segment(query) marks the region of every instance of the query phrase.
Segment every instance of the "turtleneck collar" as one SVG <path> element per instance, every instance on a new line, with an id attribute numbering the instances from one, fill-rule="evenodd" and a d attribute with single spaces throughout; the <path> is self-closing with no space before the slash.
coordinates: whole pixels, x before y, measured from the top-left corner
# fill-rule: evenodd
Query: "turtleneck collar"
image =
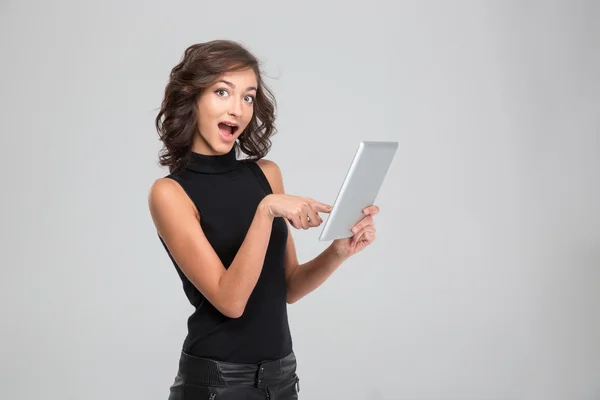
<path id="1" fill-rule="evenodd" d="M 211 173 L 215 174 L 228 172 L 233 170 L 237 167 L 237 163 L 235 147 L 233 147 L 230 152 L 222 155 L 208 155 L 202 154 L 192 151 L 190 153 L 186 164 L 186 168 L 196 172 L 207 173 Z"/>

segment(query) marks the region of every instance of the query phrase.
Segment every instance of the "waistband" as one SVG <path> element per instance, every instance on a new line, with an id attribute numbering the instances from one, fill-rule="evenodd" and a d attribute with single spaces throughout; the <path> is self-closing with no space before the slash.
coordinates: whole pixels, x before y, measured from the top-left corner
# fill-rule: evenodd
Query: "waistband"
<path id="1" fill-rule="evenodd" d="M 194 356 L 182 351 L 180 357 L 178 375 L 185 381 L 201 385 L 212 386 L 245 385 L 260 387 L 267 387 L 267 386 L 295 376 L 297 364 L 294 352 L 291 352 L 284 357 L 274 360 L 265 361 L 255 364 L 249 364 L 225 362 Z"/>

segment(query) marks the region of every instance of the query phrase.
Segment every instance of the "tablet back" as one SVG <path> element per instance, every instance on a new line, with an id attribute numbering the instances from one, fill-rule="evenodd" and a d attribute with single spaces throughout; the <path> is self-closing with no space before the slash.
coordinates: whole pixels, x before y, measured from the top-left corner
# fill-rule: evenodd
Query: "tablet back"
<path id="1" fill-rule="evenodd" d="M 365 216 L 362 212 L 364 208 L 373 205 L 397 150 L 399 142 L 362 141 L 359 145 L 328 218 L 323 227 L 319 240 L 324 241 L 352 237 L 351 228 Z"/>

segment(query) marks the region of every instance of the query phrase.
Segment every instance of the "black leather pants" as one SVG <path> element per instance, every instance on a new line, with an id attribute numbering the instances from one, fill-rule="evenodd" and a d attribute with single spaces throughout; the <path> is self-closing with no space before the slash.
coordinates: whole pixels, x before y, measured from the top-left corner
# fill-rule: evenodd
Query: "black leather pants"
<path id="1" fill-rule="evenodd" d="M 182 351 L 179 362 L 179 369 L 174 382 L 170 388 L 169 400 L 297 400 L 299 391 L 299 379 L 296 373 L 296 359 L 293 352 L 281 359 L 254 364 L 240 364 L 217 361 L 190 355 Z"/>

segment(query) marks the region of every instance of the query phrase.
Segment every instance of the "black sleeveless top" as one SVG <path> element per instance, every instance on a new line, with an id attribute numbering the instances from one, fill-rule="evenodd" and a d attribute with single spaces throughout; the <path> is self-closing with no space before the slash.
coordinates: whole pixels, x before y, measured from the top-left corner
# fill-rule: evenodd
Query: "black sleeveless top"
<path id="1" fill-rule="evenodd" d="M 271 360 L 283 357 L 292 351 L 292 341 L 288 323 L 284 264 L 288 229 L 284 218 L 278 217 L 273 220 L 272 231 L 262 270 L 256 285 L 250 296 L 242 316 L 238 318 L 230 318 L 220 313 L 196 288 L 185 276 L 171 255 L 164 241 L 159 237 L 165 249 L 169 255 L 182 282 L 185 294 L 195 309 L 189 317 L 187 324 L 188 330 L 182 350 L 191 355 L 223 361 L 242 363 L 257 363 L 264 360 Z M 243 241 L 255 215 L 258 203 L 273 190 L 260 167 L 253 160 L 237 160 L 234 147 L 228 154 L 212 156 L 192 152 L 184 168 L 166 176 L 178 182 L 196 206 L 200 216 L 200 224 L 208 240 L 226 268 L 230 265 Z"/>

